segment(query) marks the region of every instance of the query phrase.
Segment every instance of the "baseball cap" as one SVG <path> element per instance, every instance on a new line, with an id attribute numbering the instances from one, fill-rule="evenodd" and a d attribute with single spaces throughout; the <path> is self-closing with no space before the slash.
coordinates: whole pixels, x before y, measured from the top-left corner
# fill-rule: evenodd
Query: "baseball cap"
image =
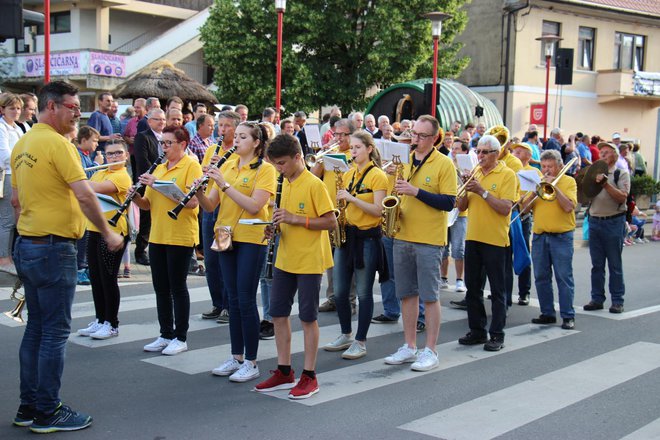
<path id="1" fill-rule="evenodd" d="M 526 143 L 515 143 L 510 146 L 511 151 L 517 148 L 524 148 L 533 153 L 532 147 L 528 144 Z"/>
<path id="2" fill-rule="evenodd" d="M 615 132 L 614 134 L 613 132 L 612 139 L 621 139 L 621 134 L 617 132 Z"/>
<path id="3" fill-rule="evenodd" d="M 617 154 L 617 156 L 620 152 L 619 153 L 619 149 L 614 143 L 608 142 L 599 142 L 597 146 L 599 150 L 603 148 L 604 147 L 609 147 L 613 149 Z"/>

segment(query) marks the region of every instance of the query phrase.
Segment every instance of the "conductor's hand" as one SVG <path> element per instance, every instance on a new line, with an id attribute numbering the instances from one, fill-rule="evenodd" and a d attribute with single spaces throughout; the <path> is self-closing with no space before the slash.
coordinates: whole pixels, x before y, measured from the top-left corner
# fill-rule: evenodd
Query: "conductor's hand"
<path id="1" fill-rule="evenodd" d="M 124 240 L 122 236 L 114 231 L 110 231 L 104 238 L 106 242 L 108 250 L 115 252 L 120 250 L 124 244 Z"/>

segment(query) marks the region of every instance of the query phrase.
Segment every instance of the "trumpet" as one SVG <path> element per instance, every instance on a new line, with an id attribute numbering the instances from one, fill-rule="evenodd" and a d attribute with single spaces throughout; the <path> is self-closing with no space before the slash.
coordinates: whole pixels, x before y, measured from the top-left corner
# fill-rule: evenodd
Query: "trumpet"
<path id="1" fill-rule="evenodd" d="M 468 178 L 457 190 L 457 192 L 456 199 L 467 196 L 467 186 L 471 180 L 472 181 L 476 176 L 477 178 L 477 172 L 481 173 L 481 169 L 480 166 L 476 166 L 472 171 Z"/>
<path id="2" fill-rule="evenodd" d="M 305 159 L 305 164 L 310 168 L 314 167 L 317 163 L 321 163 L 323 156 L 324 156 L 338 149 L 340 145 L 339 141 L 331 144 L 328 149 L 324 151 L 317 154 L 307 154 L 304 159 Z"/>
<path id="3" fill-rule="evenodd" d="M 114 165 L 120 165 L 125 166 L 126 162 L 114 162 L 112 163 L 108 162 L 108 163 L 90 167 L 84 168 L 83 169 L 84 172 L 94 171 L 102 169 L 108 168 Z"/>

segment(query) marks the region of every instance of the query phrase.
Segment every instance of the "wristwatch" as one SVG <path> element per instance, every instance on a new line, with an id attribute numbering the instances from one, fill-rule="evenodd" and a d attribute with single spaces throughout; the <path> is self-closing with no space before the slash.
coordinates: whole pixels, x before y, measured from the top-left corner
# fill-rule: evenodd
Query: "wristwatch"
<path id="1" fill-rule="evenodd" d="M 482 197 L 485 201 L 488 197 L 489 193 L 488 191 L 484 191 L 482 194 Z"/>
<path id="2" fill-rule="evenodd" d="M 221 191 L 224 192 L 225 192 L 232 186 L 227 182 L 226 181 L 222 187 L 221 186 Z"/>

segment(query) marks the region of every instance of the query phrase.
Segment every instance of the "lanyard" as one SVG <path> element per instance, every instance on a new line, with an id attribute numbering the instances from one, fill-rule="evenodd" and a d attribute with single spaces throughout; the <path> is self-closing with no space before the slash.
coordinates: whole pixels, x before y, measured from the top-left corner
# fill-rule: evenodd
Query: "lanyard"
<path id="1" fill-rule="evenodd" d="M 411 182 L 410 181 L 414 175 L 424 164 L 434 151 L 434 147 L 423 159 L 418 167 L 414 167 L 414 156 L 415 152 L 411 153 L 411 173 L 408 179 L 407 178 L 407 182 Z"/>
<path id="2" fill-rule="evenodd" d="M 366 170 L 360 179 L 357 183 L 355 187 L 353 185 L 355 177 L 357 173 L 357 169 L 356 167 L 356 171 L 353 175 L 350 183 L 347 189 L 350 194 L 354 196 L 357 196 L 353 192 L 354 189 L 357 191 L 360 187 L 362 183 L 366 176 L 373 167 L 374 169 L 374 165 L 373 164 L 368 168 Z"/>

